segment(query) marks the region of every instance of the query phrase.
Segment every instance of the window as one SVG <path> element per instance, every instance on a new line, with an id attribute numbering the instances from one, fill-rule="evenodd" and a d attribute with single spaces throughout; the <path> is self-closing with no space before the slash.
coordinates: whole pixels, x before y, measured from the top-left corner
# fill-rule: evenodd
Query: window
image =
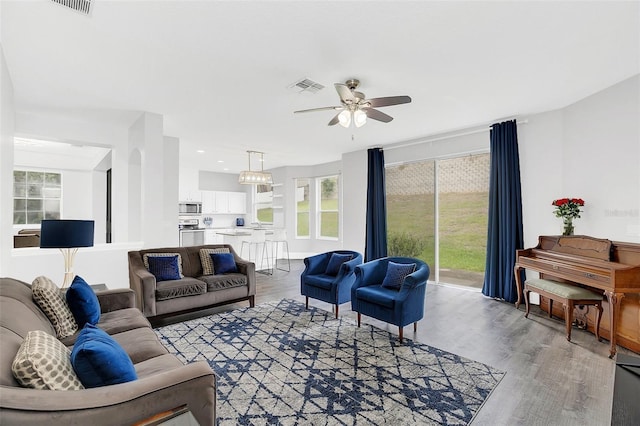
<path id="1" fill-rule="evenodd" d="M 261 223 L 273 223 L 273 191 L 271 185 L 267 184 L 263 185 L 255 185 L 256 191 L 255 196 L 254 211 L 256 220 Z"/>
<path id="2" fill-rule="evenodd" d="M 430 265 L 432 273 L 430 279 L 442 282 L 473 287 L 482 287 L 484 276 L 488 212 L 489 154 L 481 154 L 438 160 L 428 160 L 386 167 L 386 183 L 388 238 L 388 252 L 390 256 L 406 256 L 420 258 Z"/>
<path id="3" fill-rule="evenodd" d="M 23 225 L 40 225 L 42 219 L 60 219 L 61 201 L 61 174 L 57 173 L 39 172 L 32 171 L 14 170 L 13 200 L 14 204 L 14 216 L 13 223 Z"/>
<path id="4" fill-rule="evenodd" d="M 296 191 L 295 195 L 296 205 L 296 238 L 310 238 L 310 201 L 309 197 L 310 181 L 307 177 L 303 179 L 296 179 Z"/>
<path id="5" fill-rule="evenodd" d="M 319 198 L 318 207 L 317 234 L 319 238 L 338 239 L 339 235 L 339 186 L 338 175 L 330 176 L 317 179 L 317 189 Z"/>

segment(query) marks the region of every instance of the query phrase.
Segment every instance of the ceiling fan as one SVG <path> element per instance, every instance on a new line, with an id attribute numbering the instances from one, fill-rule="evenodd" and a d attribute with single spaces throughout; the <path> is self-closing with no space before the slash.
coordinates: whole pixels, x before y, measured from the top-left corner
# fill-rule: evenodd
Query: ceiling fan
<path id="1" fill-rule="evenodd" d="M 357 128 L 363 126 L 368 118 L 387 123 L 393 120 L 394 118 L 374 108 L 403 104 L 412 102 L 410 96 L 397 96 L 366 99 L 364 93 L 355 90 L 360 82 L 356 79 L 348 79 L 345 84 L 339 83 L 334 84 L 340 98 L 341 105 L 294 111 L 294 113 L 299 113 L 329 110 L 340 111 L 329 121 L 328 126 L 339 124 L 346 128 L 353 122 Z"/>

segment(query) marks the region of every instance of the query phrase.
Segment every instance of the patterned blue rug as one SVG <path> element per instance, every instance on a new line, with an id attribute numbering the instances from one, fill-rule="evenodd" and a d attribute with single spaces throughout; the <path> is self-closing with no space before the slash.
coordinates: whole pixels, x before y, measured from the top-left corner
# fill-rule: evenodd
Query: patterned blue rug
<path id="1" fill-rule="evenodd" d="M 505 373 L 483 364 L 407 339 L 400 345 L 395 334 L 364 324 L 359 329 L 353 320 L 346 318 L 335 319 L 332 313 L 311 307 L 306 311 L 303 303 L 291 300 L 282 300 L 192 320 L 155 329 L 164 345 L 186 363 L 206 359 L 218 377 L 217 417 L 220 425 L 378 425 L 382 424 L 465 425 L 469 423 Z"/>

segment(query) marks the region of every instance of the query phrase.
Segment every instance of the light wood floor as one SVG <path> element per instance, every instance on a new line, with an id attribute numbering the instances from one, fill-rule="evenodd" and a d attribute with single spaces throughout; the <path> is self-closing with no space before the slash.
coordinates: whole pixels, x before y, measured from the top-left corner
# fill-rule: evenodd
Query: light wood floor
<path id="1" fill-rule="evenodd" d="M 597 342 L 593 334 L 575 328 L 572 333 L 572 342 L 567 342 L 564 335 L 564 322 L 558 319 L 548 319 L 545 313 L 534 307 L 528 319 L 524 318 L 524 306 L 517 311 L 513 305 L 487 298 L 477 291 L 439 285 L 428 284 L 424 318 L 418 324 L 418 331 L 414 335 L 412 325 L 404 328 L 405 337 L 502 369 L 507 373 L 473 421 L 473 426 L 488 425 L 610 425 L 615 361 L 608 359 L 608 341 Z M 304 297 L 300 295 L 300 274 L 304 267 L 301 260 L 292 260 L 292 272 L 275 271 L 273 276 L 258 274 L 256 304 L 288 297 L 304 303 Z M 397 328 L 364 316 L 363 321 L 397 334 Z M 348 303 L 340 306 L 339 312 L 341 316 L 356 318 Z M 207 314 L 247 306 L 246 302 L 209 310 Z M 333 306 L 310 298 L 311 305 L 330 311 Z M 620 347 L 618 352 L 633 353 Z M 175 317 L 171 322 L 184 319 Z"/>

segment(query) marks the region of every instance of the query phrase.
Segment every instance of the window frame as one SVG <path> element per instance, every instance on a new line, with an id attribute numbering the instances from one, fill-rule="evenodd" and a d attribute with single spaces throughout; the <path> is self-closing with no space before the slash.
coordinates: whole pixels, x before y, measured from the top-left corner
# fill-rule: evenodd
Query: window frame
<path id="1" fill-rule="evenodd" d="M 313 208 L 312 207 L 312 196 L 311 198 L 312 180 L 314 179 L 307 177 L 303 177 L 299 178 L 294 178 L 294 185 L 295 191 L 294 196 L 295 218 L 295 239 L 307 240 L 311 239 L 312 232 L 311 231 L 311 220 Z M 308 206 L 306 212 L 298 210 L 297 192 L 299 188 L 298 183 L 301 181 L 306 181 Z M 307 235 L 298 235 L 299 217 L 300 213 L 307 213 L 307 228 L 308 232 Z"/>
<path id="2" fill-rule="evenodd" d="M 315 190 L 316 194 L 315 201 L 315 217 L 316 221 L 315 232 L 315 237 L 317 240 L 340 241 L 341 235 L 341 222 L 342 220 L 340 212 L 341 206 L 341 193 L 342 195 L 340 173 L 330 175 L 315 177 Z M 323 210 L 322 205 L 322 181 L 326 179 L 330 179 L 335 177 L 336 181 L 336 209 L 327 210 Z M 337 216 L 337 237 L 329 236 L 325 236 L 321 234 L 322 222 L 322 213 L 335 213 Z"/>
<path id="3" fill-rule="evenodd" d="M 46 170 L 40 170 L 25 168 L 14 168 L 12 175 L 12 211 L 13 215 L 12 224 L 15 227 L 30 226 L 40 226 L 43 219 L 58 219 L 62 217 L 63 207 L 63 173 L 58 171 Z M 40 212 L 42 216 L 38 223 L 29 221 L 29 214 L 30 210 L 28 207 L 30 200 L 39 200 L 41 204 Z M 29 196 L 29 185 L 36 185 L 39 183 L 29 184 L 29 174 L 38 174 L 42 175 L 42 182 L 38 185 L 40 188 L 40 196 L 36 197 Z M 16 223 L 16 200 L 25 200 L 25 223 Z M 57 217 L 47 216 L 46 201 L 51 201 L 56 200 L 58 204 L 57 212 Z M 47 186 L 47 182 L 46 175 L 56 175 L 60 185 L 52 186 Z M 45 196 L 45 190 L 49 188 L 59 188 L 59 192 L 58 196 L 52 197 Z M 24 183 L 16 182 L 16 172 L 25 172 L 25 177 Z M 18 184 L 25 185 L 25 191 L 24 195 L 16 195 L 16 188 Z M 32 213 L 37 210 L 31 209 Z"/>

